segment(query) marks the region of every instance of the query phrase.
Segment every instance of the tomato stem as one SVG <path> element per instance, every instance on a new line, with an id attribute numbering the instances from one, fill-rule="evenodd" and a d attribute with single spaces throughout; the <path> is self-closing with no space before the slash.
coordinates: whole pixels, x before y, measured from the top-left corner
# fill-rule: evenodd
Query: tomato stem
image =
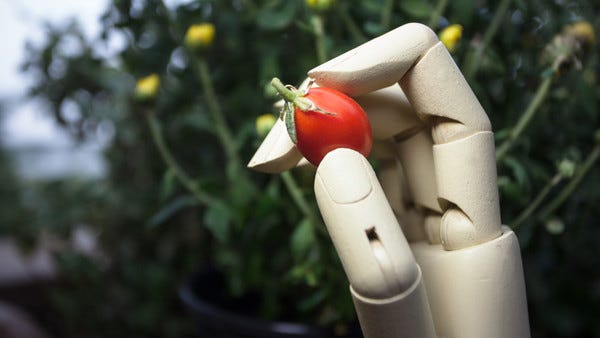
<path id="1" fill-rule="evenodd" d="M 285 101 L 289 102 L 293 102 L 298 96 L 298 94 L 287 88 L 279 79 L 275 77 L 275 78 L 272 79 L 271 84 L 282 97 Z"/>
<path id="2" fill-rule="evenodd" d="M 311 101 L 303 97 L 305 95 L 301 91 L 294 89 L 290 89 L 282 83 L 277 77 L 272 79 L 271 84 L 282 97 L 286 102 L 292 103 L 296 107 L 303 111 L 307 111 L 314 108 Z"/>

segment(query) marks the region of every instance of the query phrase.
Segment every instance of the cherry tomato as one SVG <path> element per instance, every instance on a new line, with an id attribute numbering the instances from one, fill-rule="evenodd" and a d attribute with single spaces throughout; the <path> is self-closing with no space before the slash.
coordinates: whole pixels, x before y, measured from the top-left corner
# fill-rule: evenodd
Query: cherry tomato
<path id="1" fill-rule="evenodd" d="M 366 157 L 370 152 L 372 145 L 372 132 L 368 117 L 358 103 L 343 93 L 333 89 L 322 87 L 310 88 L 304 98 L 312 102 L 313 108 L 304 111 L 295 105 L 294 118 L 297 143 L 297 147 L 309 162 L 318 166 L 327 153 L 338 148 L 351 148 Z"/>

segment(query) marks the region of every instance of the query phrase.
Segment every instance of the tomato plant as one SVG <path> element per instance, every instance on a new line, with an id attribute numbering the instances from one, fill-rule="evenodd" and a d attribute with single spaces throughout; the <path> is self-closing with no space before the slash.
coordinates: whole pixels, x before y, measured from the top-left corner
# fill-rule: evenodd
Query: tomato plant
<path id="1" fill-rule="evenodd" d="M 360 153 L 365 157 L 369 155 L 372 144 L 372 131 L 367 115 L 358 103 L 348 96 L 341 92 L 330 88 L 320 87 L 311 88 L 304 92 L 283 86 L 279 80 L 274 79 L 273 84 L 287 102 L 282 113 L 291 138 L 297 146 L 300 151 L 309 162 L 317 166 L 330 151 L 339 148 L 350 148 Z"/>

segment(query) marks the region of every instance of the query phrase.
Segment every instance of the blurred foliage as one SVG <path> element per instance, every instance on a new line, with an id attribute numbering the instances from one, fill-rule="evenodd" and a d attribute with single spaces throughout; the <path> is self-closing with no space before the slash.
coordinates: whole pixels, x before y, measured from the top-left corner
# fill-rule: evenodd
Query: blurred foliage
<path id="1" fill-rule="evenodd" d="M 598 45 L 577 46 L 558 64 L 556 55 L 548 57 L 543 51 L 562 52 L 565 48 L 548 48 L 566 25 L 586 19 L 597 32 L 599 7 L 594 1 L 514 1 L 338 0 L 328 10 L 314 12 L 301 0 L 186 1 L 168 6 L 157 0 L 114 0 L 102 17 L 102 34 L 99 40 L 87 40 L 76 23 L 47 28 L 45 43 L 29 46 L 24 70 L 37 76 L 30 95 L 44 99 L 56 120 L 78 140 L 94 138 L 114 127 L 115 133 L 105 153 L 111 167 L 106 178 L 90 181 L 28 182 L 25 187 L 2 185 L 2 199 L 20 195 L 27 197 L 23 207 L 32 211 L 31 216 L 13 212 L 1 223 L 14 225 L 2 232 L 27 232 L 33 236 L 42 228 L 67 238 L 76 226 L 84 223 L 97 231 L 104 256 L 102 260 L 65 249 L 57 254 L 63 268 L 63 282 L 51 291 L 55 307 L 64 325 L 64 336 L 93 337 L 116 336 L 166 337 L 191 335 L 192 329 L 176 296 L 176 288 L 201 264 L 214 264 L 227 275 L 229 299 L 261 291 L 263 295 L 256 312 L 265 318 L 294 319 L 325 325 L 352 321 L 352 309 L 343 272 L 322 224 L 309 215 L 315 215 L 311 169 L 296 169 L 289 174 L 272 176 L 248 172 L 244 167 L 261 140 L 254 130 L 256 116 L 271 112 L 274 98 L 267 85 L 274 75 L 289 83 L 299 83 L 322 56 L 332 57 L 397 26 L 413 21 L 428 23 L 437 31 L 453 23 L 464 27 L 453 55 L 491 118 L 499 147 L 509 142 L 498 164 L 503 221 L 514 226 L 521 240 L 533 337 L 600 337 L 600 273 L 599 219 L 600 189 L 598 118 Z M 189 25 L 210 22 L 216 27 L 213 44 L 198 55 L 183 48 L 184 35 Z M 132 100 L 136 80 L 152 74 L 160 75 L 160 90 L 151 105 Z M 124 43 L 114 56 L 105 55 L 116 40 Z M 515 128 L 527 111 L 531 118 L 517 134 Z M 4 161 L 0 161 L 6 182 L 14 182 Z M 179 167 L 165 165 L 165 149 Z M 78 114 L 69 114 L 66 105 L 78 107 Z M 155 146 L 159 134 L 164 150 Z"/>
<path id="2" fill-rule="evenodd" d="M 3 181 L 0 187 L 0 204 L 4 206 L 0 208 L 0 236 L 13 236 L 19 240 L 23 248 L 30 249 L 35 242 L 37 233 L 37 229 L 32 222 L 31 211 L 26 205 L 22 191 L 23 187 L 19 180 L 10 163 L 10 155 L 0 146 L 0 177 L 3 177 Z"/>

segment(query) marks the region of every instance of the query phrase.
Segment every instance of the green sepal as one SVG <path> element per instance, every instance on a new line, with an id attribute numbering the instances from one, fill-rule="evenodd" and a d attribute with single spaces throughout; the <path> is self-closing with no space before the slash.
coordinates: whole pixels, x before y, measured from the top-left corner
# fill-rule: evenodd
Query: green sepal
<path id="1" fill-rule="evenodd" d="M 286 101 L 284 108 L 283 107 L 284 120 L 288 134 L 290 137 L 293 143 L 296 144 L 297 142 L 297 138 L 296 131 L 294 114 L 295 112 L 294 104 L 287 102 Z"/>

